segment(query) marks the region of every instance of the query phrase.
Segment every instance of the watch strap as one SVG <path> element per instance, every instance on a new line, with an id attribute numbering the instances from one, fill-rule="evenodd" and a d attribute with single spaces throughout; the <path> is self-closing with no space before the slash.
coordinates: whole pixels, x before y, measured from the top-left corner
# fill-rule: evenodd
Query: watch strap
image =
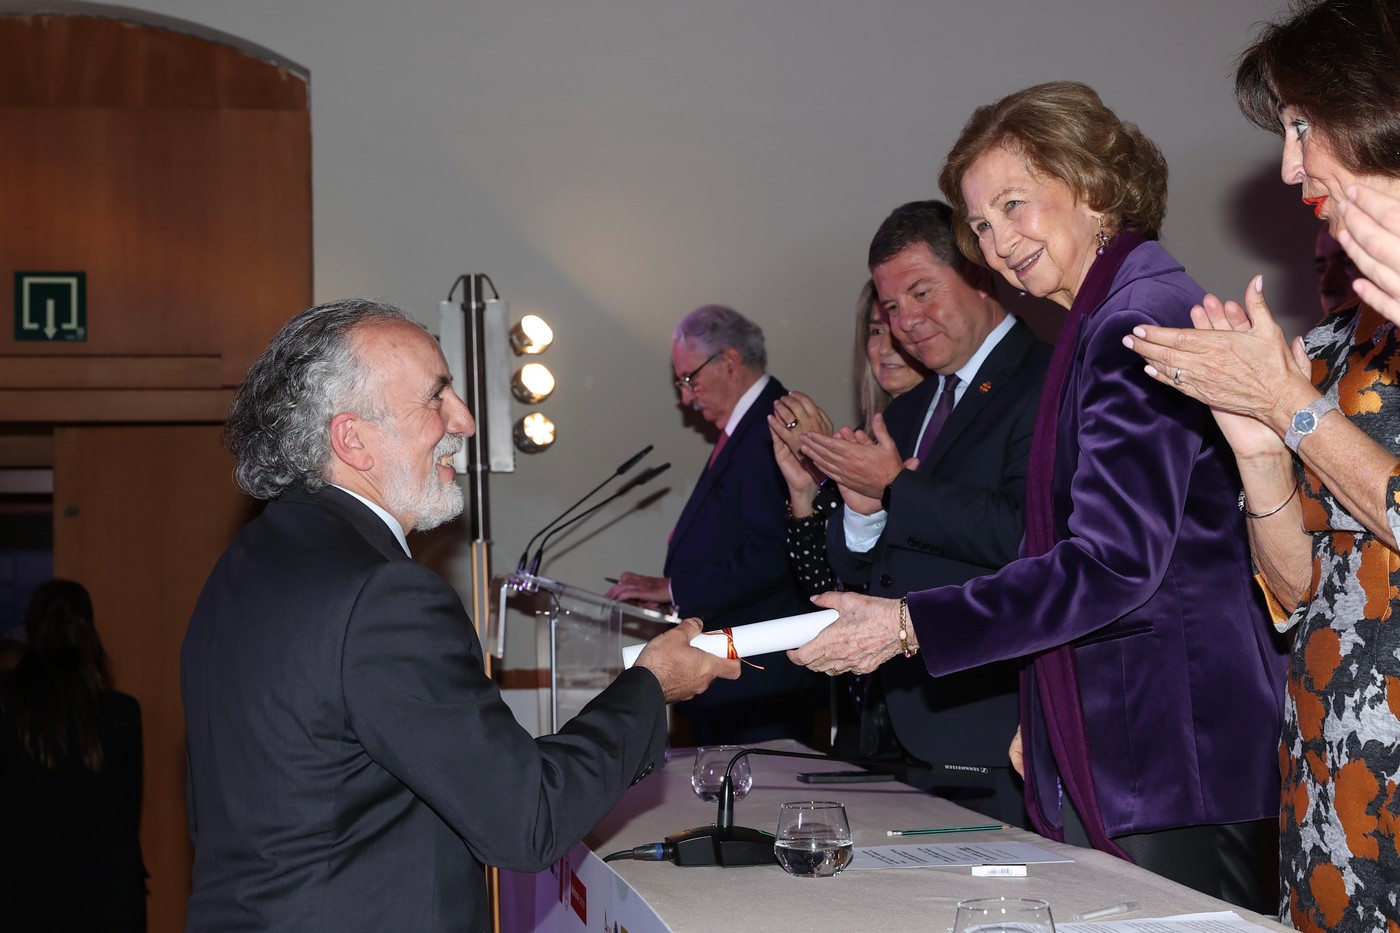
<path id="1" fill-rule="evenodd" d="M 1338 410 L 1337 403 L 1325 394 L 1304 408 L 1295 413 L 1284 436 L 1284 442 L 1289 449 L 1296 453 L 1303 438 L 1315 431 L 1316 427 L 1327 413 Z M 1305 422 L 1304 414 L 1311 414 L 1311 425 L 1304 428 L 1300 427 L 1300 420 Z"/>

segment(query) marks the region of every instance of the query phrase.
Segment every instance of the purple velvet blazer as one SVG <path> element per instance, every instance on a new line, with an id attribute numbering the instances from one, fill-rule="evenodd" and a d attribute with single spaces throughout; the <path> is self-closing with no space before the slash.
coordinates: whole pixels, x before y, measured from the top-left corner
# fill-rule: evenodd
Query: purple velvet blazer
<path id="1" fill-rule="evenodd" d="M 1274 817 L 1279 807 L 1278 745 L 1286 654 L 1268 621 L 1253 581 L 1233 458 L 1205 407 L 1144 375 L 1142 360 L 1120 342 L 1140 322 L 1190 328 L 1189 311 L 1204 292 L 1157 242 L 1147 242 L 1128 255 L 1103 304 L 1084 320 L 1063 398 L 1053 482 L 1059 543 L 1044 556 L 1014 562 L 992 576 L 909 595 L 909 611 L 930 674 L 940 675 L 1073 643 L 1098 801 L 1110 836 Z M 1022 725 L 1024 746 L 1047 824 L 1060 826 L 1058 776 L 1032 688 Z"/>

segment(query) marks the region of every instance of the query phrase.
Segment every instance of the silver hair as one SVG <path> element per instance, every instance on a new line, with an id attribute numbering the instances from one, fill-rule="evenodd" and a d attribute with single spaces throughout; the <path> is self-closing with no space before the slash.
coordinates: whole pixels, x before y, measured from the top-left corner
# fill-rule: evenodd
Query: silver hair
<path id="1" fill-rule="evenodd" d="M 730 347 L 739 352 L 742 364 L 762 372 L 766 371 L 767 359 L 763 332 L 759 326 L 728 306 L 714 304 L 699 307 L 687 314 L 675 330 L 673 341 L 690 344 L 709 355 Z"/>
<path id="2" fill-rule="evenodd" d="M 384 420 L 383 404 L 378 381 L 356 353 L 351 334 L 360 328 L 391 321 L 417 324 L 396 306 L 363 299 L 345 299 L 309 308 L 290 319 L 250 368 L 235 393 L 223 434 L 225 447 L 237 458 L 234 474 L 238 486 L 256 499 L 275 499 L 298 481 L 312 492 L 325 486 L 331 455 L 329 423 L 337 413 L 352 411 L 369 420 Z"/>

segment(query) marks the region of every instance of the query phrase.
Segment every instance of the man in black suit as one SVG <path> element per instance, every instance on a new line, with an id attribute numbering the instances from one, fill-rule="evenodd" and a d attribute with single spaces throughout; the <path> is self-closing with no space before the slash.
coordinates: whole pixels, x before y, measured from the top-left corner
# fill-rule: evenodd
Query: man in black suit
<path id="1" fill-rule="evenodd" d="M 647 603 L 674 603 L 682 614 L 702 617 L 707 631 L 814 611 L 799 589 L 786 553 L 786 485 L 774 459 L 766 418 L 786 389 L 767 372 L 763 330 L 730 307 L 708 304 L 689 313 L 674 332 L 672 362 L 680 397 L 720 430 L 719 439 L 671 535 L 661 578 L 624 572 L 607 596 Z M 740 682 L 722 685 L 676 708 L 688 718 L 696 744 L 742 744 L 783 737 L 813 742 L 815 716 L 827 703 L 823 679 L 792 663 L 782 654 L 763 659 L 763 670 L 748 670 Z"/>
<path id="2" fill-rule="evenodd" d="M 441 525 L 461 512 L 462 496 L 449 461 L 475 428 L 434 339 L 396 308 L 355 299 L 314 308 L 293 317 L 251 368 L 235 397 L 226 431 L 241 488 L 268 503 L 261 515 L 239 533 L 212 572 L 191 619 L 181 654 L 181 682 L 187 729 L 189 824 L 195 852 L 187 928 L 306 931 L 397 930 L 489 931 L 483 864 L 531 872 L 547 867 L 593 827 L 627 788 L 663 760 L 666 701 L 691 697 L 716 676 L 737 677 L 739 667 L 688 646 L 701 627 L 693 619 L 651 642 L 638 660 L 557 734 L 533 740 L 516 722 L 483 667 L 480 643 L 457 595 L 445 581 L 411 559 L 404 534 Z"/>
<path id="3" fill-rule="evenodd" d="M 885 220 L 871 243 L 868 264 L 894 336 L 934 374 L 875 418 L 871 439 L 845 431 L 835 436 L 805 435 L 803 450 L 839 486 L 846 501 L 840 516 L 828 523 L 828 556 L 839 579 L 879 596 L 895 596 L 988 574 L 1016 558 L 1024 529 L 1025 477 L 1033 429 L 1051 347 L 1037 341 L 1026 324 L 1003 310 L 995 298 L 989 274 L 959 253 L 950 224 L 951 211 L 943 202 L 925 201 L 902 205 Z M 1017 665 L 1007 662 L 934 680 L 918 659 L 897 656 L 878 671 L 890 717 L 899 744 L 916 760 L 992 767 L 993 791 L 938 788 L 916 770 L 909 777 L 999 819 L 1026 826 L 1020 789 L 1008 766 L 1007 746 L 1018 724 Z"/>

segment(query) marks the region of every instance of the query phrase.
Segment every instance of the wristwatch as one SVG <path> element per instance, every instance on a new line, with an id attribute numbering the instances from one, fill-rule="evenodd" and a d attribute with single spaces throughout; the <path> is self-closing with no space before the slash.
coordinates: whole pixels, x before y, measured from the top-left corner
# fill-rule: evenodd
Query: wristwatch
<path id="1" fill-rule="evenodd" d="M 1313 432 L 1322 418 L 1329 412 L 1338 410 L 1337 403 L 1325 395 L 1294 414 L 1290 425 L 1284 436 L 1284 441 L 1290 450 L 1296 452 L 1302 439 Z"/>

